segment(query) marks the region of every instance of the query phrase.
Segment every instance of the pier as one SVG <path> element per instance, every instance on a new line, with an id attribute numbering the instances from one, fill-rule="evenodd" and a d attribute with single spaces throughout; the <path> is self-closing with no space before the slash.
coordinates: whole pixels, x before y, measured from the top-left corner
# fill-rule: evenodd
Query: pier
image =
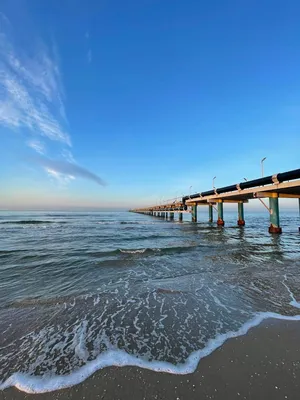
<path id="1" fill-rule="evenodd" d="M 283 232 L 280 225 L 279 208 L 279 198 L 294 198 L 298 199 L 300 213 L 300 169 L 293 170 L 264 177 L 227 186 L 206 191 L 184 196 L 180 199 L 176 198 L 159 205 L 154 205 L 146 207 L 129 210 L 132 212 L 146 214 L 163 218 L 167 218 L 174 219 L 174 212 L 179 213 L 179 221 L 183 221 L 183 213 L 190 213 L 192 222 L 197 222 L 197 206 L 208 206 L 208 221 L 213 223 L 213 207 L 217 212 L 217 225 L 223 227 L 225 224 L 223 208 L 224 203 L 237 203 L 237 222 L 238 226 L 245 226 L 244 205 L 251 199 L 256 199 L 262 203 L 269 213 L 270 217 L 269 233 L 279 234 Z M 268 203 L 264 202 L 268 199 Z"/>

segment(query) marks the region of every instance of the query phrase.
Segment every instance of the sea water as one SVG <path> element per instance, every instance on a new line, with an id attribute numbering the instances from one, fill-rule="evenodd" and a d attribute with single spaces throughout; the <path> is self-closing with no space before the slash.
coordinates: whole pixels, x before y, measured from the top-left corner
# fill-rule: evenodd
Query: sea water
<path id="1" fill-rule="evenodd" d="M 135 365 L 153 370 L 181 374 L 193 372 L 201 359 L 223 343 L 227 338 L 241 335 L 267 317 L 299 319 L 300 281 L 300 236 L 297 229 L 300 223 L 297 213 L 281 213 L 282 235 L 269 235 L 268 230 L 269 221 L 266 213 L 246 214 L 246 227 L 236 227 L 236 213 L 225 215 L 226 227 L 222 228 L 207 222 L 207 215 L 199 213 L 199 223 L 191 223 L 189 214 L 181 222 L 125 212 L 74 213 L 58 212 L 0 212 L 0 390 L 13 385 L 27 392 L 46 392 L 80 383 L 98 369 L 113 365 Z"/>

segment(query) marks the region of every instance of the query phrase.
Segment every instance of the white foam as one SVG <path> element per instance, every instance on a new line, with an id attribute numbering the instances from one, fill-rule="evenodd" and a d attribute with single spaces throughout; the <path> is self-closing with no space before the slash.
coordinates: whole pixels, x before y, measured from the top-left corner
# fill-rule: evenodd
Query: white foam
<path id="1" fill-rule="evenodd" d="M 300 302 L 298 302 L 295 298 L 293 293 L 290 289 L 285 282 L 286 280 L 287 282 L 287 278 L 285 273 L 284 277 L 284 281 L 282 281 L 282 283 L 286 288 L 287 289 L 292 300 L 291 300 L 289 304 L 296 308 L 300 308 Z"/>
<path id="2" fill-rule="evenodd" d="M 200 360 L 210 354 L 227 340 L 233 338 L 244 335 L 253 327 L 257 326 L 265 319 L 271 318 L 294 321 L 300 321 L 300 315 L 292 316 L 284 316 L 276 313 L 268 312 L 257 313 L 254 318 L 248 321 L 237 331 L 219 335 L 214 339 L 209 340 L 205 348 L 194 352 L 188 357 L 185 363 L 174 365 L 168 362 L 156 361 L 149 362 L 126 353 L 125 351 L 112 349 L 99 355 L 95 360 L 89 362 L 77 370 L 67 375 L 46 377 L 48 376 L 39 377 L 21 373 L 15 373 L 8 378 L 4 383 L 0 385 L 0 391 L 12 386 L 27 393 L 44 393 L 69 387 L 81 383 L 98 370 L 106 367 L 115 366 L 121 367 L 126 366 L 134 366 L 143 368 L 158 372 L 163 372 L 182 375 L 186 374 L 193 373 L 196 369 Z"/>
<path id="3" fill-rule="evenodd" d="M 84 339 L 86 334 L 87 328 L 87 322 L 88 321 L 84 320 L 77 329 L 76 333 L 73 340 L 76 345 L 75 346 L 75 352 L 79 358 L 83 360 L 83 361 L 87 361 L 88 357 L 88 352 L 85 345 L 85 341 Z"/>
<path id="4" fill-rule="evenodd" d="M 144 253 L 147 249 L 145 247 L 144 249 L 128 250 L 119 249 L 119 250 L 121 253 L 134 254 L 140 253 L 140 254 Z"/>

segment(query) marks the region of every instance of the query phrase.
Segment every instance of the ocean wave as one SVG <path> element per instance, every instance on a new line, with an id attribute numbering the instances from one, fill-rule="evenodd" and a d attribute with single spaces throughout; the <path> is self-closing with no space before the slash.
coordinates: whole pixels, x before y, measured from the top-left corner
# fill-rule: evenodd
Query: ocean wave
<path id="1" fill-rule="evenodd" d="M 43 224 L 62 223 L 67 223 L 64 221 L 58 221 L 40 220 L 18 220 L 16 221 L 6 221 L 0 222 L 0 224 L 19 224 L 23 225 L 30 224 L 30 225 L 37 224 Z"/>
<path id="2" fill-rule="evenodd" d="M 210 339 L 204 348 L 191 353 L 184 363 L 175 365 L 164 361 L 148 361 L 136 357 L 127 353 L 123 350 L 109 350 L 102 354 L 92 361 L 88 362 L 77 370 L 67 375 L 57 376 L 46 376 L 40 377 L 18 372 L 11 375 L 4 383 L 0 384 L 0 391 L 13 386 L 21 391 L 32 394 L 49 392 L 67 388 L 81 383 L 97 371 L 104 368 L 115 366 L 119 367 L 130 366 L 138 367 L 158 372 L 163 372 L 172 374 L 183 375 L 193 373 L 196 369 L 201 359 L 207 356 L 220 347 L 229 339 L 245 335 L 250 329 L 257 326 L 263 321 L 270 318 L 291 321 L 300 321 L 300 315 L 288 316 L 270 312 L 262 312 L 257 314 L 250 320 L 249 320 L 237 330 L 218 335 L 214 339 Z"/>
<path id="3" fill-rule="evenodd" d="M 156 248 L 152 248 L 132 249 L 119 249 L 117 250 L 121 253 L 130 254 L 139 254 L 156 253 L 160 253 L 161 255 L 171 253 L 178 253 L 182 252 L 191 251 L 195 249 L 195 247 L 199 247 L 198 246 L 190 245 L 188 246 L 175 246 Z"/>
<path id="4" fill-rule="evenodd" d="M 128 250 L 130 249 L 125 250 L 127 249 L 119 249 L 118 251 L 122 253 L 129 254 L 143 254 L 147 251 L 155 251 L 155 249 L 150 249 L 144 248 L 144 249 Z"/>
<path id="5" fill-rule="evenodd" d="M 105 225 L 115 225 L 119 223 L 116 221 L 96 221 L 96 224 Z"/>
<path id="6" fill-rule="evenodd" d="M 105 225 L 142 225 L 153 225 L 158 223 L 158 222 L 140 221 L 142 222 L 136 221 L 114 221 L 103 220 L 99 221 L 96 221 L 96 224 Z"/>
<path id="7" fill-rule="evenodd" d="M 169 246 L 171 247 L 151 248 L 141 248 L 137 249 L 131 248 L 132 249 L 121 248 L 113 250 L 102 251 L 96 252 L 91 252 L 87 253 L 91 256 L 97 257 L 104 257 L 118 255 L 122 254 L 123 255 L 143 255 L 159 253 L 161 255 L 171 253 L 177 253 L 189 251 L 193 250 L 196 246 Z"/>
<path id="8" fill-rule="evenodd" d="M 137 221 L 123 221 L 119 222 L 119 224 L 124 225 L 154 225 L 158 223 L 158 222 L 142 221 L 141 222 Z"/>

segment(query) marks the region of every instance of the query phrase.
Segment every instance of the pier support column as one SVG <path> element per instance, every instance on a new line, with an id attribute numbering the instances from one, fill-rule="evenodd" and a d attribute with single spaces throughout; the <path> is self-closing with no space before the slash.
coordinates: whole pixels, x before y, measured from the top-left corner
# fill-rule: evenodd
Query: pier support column
<path id="1" fill-rule="evenodd" d="M 237 222 L 238 226 L 243 226 L 245 225 L 244 214 L 244 204 L 242 201 L 238 203 L 238 220 Z"/>
<path id="2" fill-rule="evenodd" d="M 192 208 L 192 222 L 197 222 L 197 205 L 193 205 Z"/>
<path id="3" fill-rule="evenodd" d="M 220 226 L 224 226 L 225 222 L 224 224 L 223 213 L 223 201 L 219 201 L 221 202 L 218 202 L 218 216 L 217 225 Z"/>
<path id="4" fill-rule="evenodd" d="M 300 216 L 300 198 L 298 199 L 299 207 L 299 218 Z M 299 227 L 299 234 L 300 232 L 300 225 Z"/>
<path id="5" fill-rule="evenodd" d="M 168 212 L 166 212 L 166 219 L 168 219 Z"/>
<path id="6" fill-rule="evenodd" d="M 179 221 L 182 222 L 183 220 L 183 214 L 181 211 L 179 214 Z M 299 227 L 299 229 L 300 229 L 300 228 Z"/>
<path id="7" fill-rule="evenodd" d="M 174 220 L 174 212 L 170 212 L 170 220 Z"/>
<path id="8" fill-rule="evenodd" d="M 270 214 L 270 222 L 269 233 L 278 233 L 278 234 L 282 233 L 282 228 L 281 230 L 279 219 L 279 204 L 278 197 L 271 197 L 269 198 Z"/>
<path id="9" fill-rule="evenodd" d="M 211 205 L 209 205 L 209 222 L 213 222 L 213 206 Z"/>

